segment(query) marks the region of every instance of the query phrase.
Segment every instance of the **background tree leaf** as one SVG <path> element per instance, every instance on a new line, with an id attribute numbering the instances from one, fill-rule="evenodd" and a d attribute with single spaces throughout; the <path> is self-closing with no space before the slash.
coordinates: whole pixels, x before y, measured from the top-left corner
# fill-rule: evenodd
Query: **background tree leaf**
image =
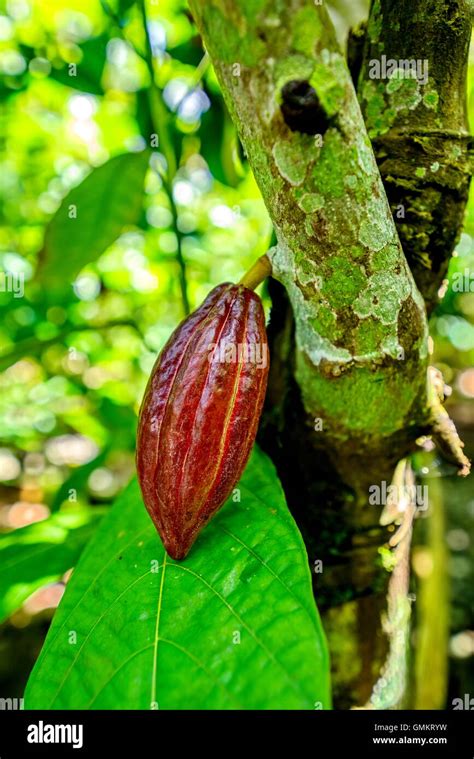
<path id="1" fill-rule="evenodd" d="M 118 0 L 118 11 L 120 16 L 122 16 L 131 8 L 135 1 L 136 0 Z"/>
<path id="2" fill-rule="evenodd" d="M 82 551 L 97 527 L 106 509 L 82 509 L 71 512 L 59 512 L 44 520 L 0 536 L 0 623 L 10 616 L 37 589 L 50 582 L 55 582 L 69 569 L 75 565 Z"/>
<path id="3" fill-rule="evenodd" d="M 69 192 L 47 227 L 39 274 L 41 281 L 47 281 L 50 288 L 66 289 L 84 265 L 94 260 L 118 237 L 125 226 L 134 224 L 138 220 L 142 207 L 144 181 L 149 159 L 149 151 L 116 156 L 94 170 L 76 187 Z M 70 218 L 70 207 L 75 207 L 77 213 Z"/>
<path id="4" fill-rule="evenodd" d="M 82 54 L 82 60 L 76 65 L 75 69 L 71 69 L 68 64 L 60 68 L 52 68 L 50 74 L 50 78 L 62 84 L 80 91 L 96 95 L 103 95 L 104 93 L 101 82 L 104 67 L 106 60 L 106 47 L 109 40 L 109 36 L 105 34 L 85 41 L 80 47 Z"/>
<path id="5" fill-rule="evenodd" d="M 228 112 L 222 97 L 206 91 L 211 103 L 211 108 L 201 116 L 201 126 L 199 132 L 201 143 L 200 151 L 214 177 L 220 182 L 231 187 L 237 187 L 245 175 L 245 171 L 239 153 L 239 141 L 235 127 Z"/>
<path id="6" fill-rule="evenodd" d="M 75 490 L 76 494 L 80 494 L 81 490 L 86 490 L 88 478 L 93 471 L 104 463 L 109 452 L 109 448 L 106 446 L 100 454 L 90 461 L 74 469 L 68 478 L 66 478 L 55 494 L 50 507 L 51 512 L 57 512 L 68 498 L 71 489 Z"/>
<path id="7" fill-rule="evenodd" d="M 314 602 L 306 553 L 299 533 L 287 507 L 272 464 L 264 454 L 255 448 L 240 484 L 241 503 L 230 500 L 200 536 L 185 562 L 170 561 L 144 508 L 136 479 L 128 486 L 102 524 L 73 575 L 28 684 L 26 694 L 26 708 L 83 709 L 159 708 L 164 709 L 309 709 L 329 707 L 329 677 L 326 644 Z"/>
<path id="8" fill-rule="evenodd" d="M 188 65 L 197 66 L 201 60 L 204 53 L 201 41 L 199 36 L 195 35 L 178 45 L 168 48 L 168 51 L 173 58 L 174 59 Z"/>

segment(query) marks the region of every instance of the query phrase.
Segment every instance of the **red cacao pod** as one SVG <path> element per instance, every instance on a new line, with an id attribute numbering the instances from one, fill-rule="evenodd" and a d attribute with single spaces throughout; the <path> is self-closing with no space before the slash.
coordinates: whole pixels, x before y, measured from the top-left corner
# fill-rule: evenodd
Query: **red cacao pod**
<path id="1" fill-rule="evenodd" d="M 199 308 L 178 326 L 159 355 L 148 382 L 139 416 L 136 459 L 138 475 L 145 505 L 161 537 L 168 554 L 175 559 L 182 559 L 187 555 L 200 530 L 223 504 L 239 479 L 247 462 L 255 437 L 265 395 L 269 366 L 264 314 L 260 298 L 245 286 L 225 283 L 215 287 Z"/>

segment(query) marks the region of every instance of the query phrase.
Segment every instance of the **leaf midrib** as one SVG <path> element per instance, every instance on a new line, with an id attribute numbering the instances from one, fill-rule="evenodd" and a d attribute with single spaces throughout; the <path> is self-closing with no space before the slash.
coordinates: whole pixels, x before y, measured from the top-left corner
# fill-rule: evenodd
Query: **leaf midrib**
<path id="1" fill-rule="evenodd" d="M 204 584 L 220 601 L 247 631 L 265 654 L 284 674 L 292 689 L 307 702 L 308 696 L 301 686 L 291 678 L 286 667 L 278 660 L 256 633 L 235 610 L 231 604 L 203 577 L 191 569 L 180 564 L 163 561 L 157 612 L 154 642 L 149 645 L 154 647 L 154 669 L 152 683 L 152 695 L 151 702 L 156 701 L 157 671 L 159 640 L 159 628 L 161 613 L 165 574 L 164 569 L 168 566 L 187 572 Z M 98 625 L 108 614 L 117 601 L 127 593 L 131 588 L 150 574 L 150 569 L 144 574 L 137 578 L 124 589 L 111 603 L 95 622 L 82 643 L 68 669 L 48 708 L 52 708 L 76 663 L 84 647 Z M 76 606 L 69 614 L 68 619 L 93 585 L 91 584 Z M 302 609 L 307 613 L 303 605 L 298 600 L 298 609 Z M 134 542 L 143 533 L 139 533 L 128 545 Z M 123 546 L 120 553 L 125 551 Z M 63 628 L 67 620 L 62 624 Z M 105 566 L 101 573 L 105 570 Z"/>

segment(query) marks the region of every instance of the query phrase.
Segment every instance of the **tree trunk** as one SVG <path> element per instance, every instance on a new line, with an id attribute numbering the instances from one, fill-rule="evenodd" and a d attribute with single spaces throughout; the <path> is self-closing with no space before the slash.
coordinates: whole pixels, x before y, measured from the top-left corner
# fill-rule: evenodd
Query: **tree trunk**
<path id="1" fill-rule="evenodd" d="M 389 574 L 383 567 L 378 548 L 387 540 L 387 529 L 379 525 L 380 507 L 368 505 L 368 487 L 390 481 L 395 464 L 412 450 L 417 437 L 428 428 L 429 417 L 426 388 L 427 350 L 427 319 L 425 305 L 403 253 L 349 71 L 324 7 L 309 0 L 267 3 L 244 0 L 190 0 L 192 11 L 212 60 L 227 102 L 274 225 L 277 243 L 270 253 L 274 278 L 269 282 L 273 304 L 269 329 L 272 360 L 265 414 L 259 439 L 275 461 L 293 514 L 302 531 L 314 571 L 315 599 L 322 610 L 332 658 L 335 707 L 347 708 L 367 702 L 387 650 L 381 622 Z"/>
<path id="2" fill-rule="evenodd" d="M 472 141 L 467 122 L 466 83 L 468 54 L 471 35 L 471 8 L 467 0 L 417 0 L 373 0 L 366 33 L 357 35 L 359 53 L 352 56 L 359 99 L 403 248 L 416 282 L 430 312 L 439 300 L 438 292 L 447 271 L 450 257 L 461 232 L 468 195 L 471 172 Z M 420 76 L 419 80 L 410 75 L 394 77 L 389 84 L 374 77 L 383 58 L 386 66 L 393 62 L 414 61 Z"/>

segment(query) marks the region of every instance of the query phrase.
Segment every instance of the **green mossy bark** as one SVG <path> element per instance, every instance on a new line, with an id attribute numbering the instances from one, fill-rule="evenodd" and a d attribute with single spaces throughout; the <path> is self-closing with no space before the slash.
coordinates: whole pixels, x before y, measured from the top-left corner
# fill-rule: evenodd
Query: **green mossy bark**
<path id="1" fill-rule="evenodd" d="M 277 241 L 271 253 L 275 279 L 270 282 L 273 305 L 269 333 L 272 355 L 266 412 L 260 438 L 276 463 L 291 508 L 304 535 L 310 561 L 322 560 L 325 571 L 314 576 L 318 605 L 323 609 L 331 648 L 335 706 L 348 707 L 366 702 L 383 660 L 386 641 L 380 629 L 380 610 L 384 600 L 388 576 L 378 550 L 388 533 L 378 525 L 379 509 L 367 506 L 368 486 L 390 479 L 395 463 L 410 450 L 426 423 L 427 318 L 424 304 L 401 249 L 395 226 L 346 62 L 338 47 L 325 8 L 305 0 L 190 0 L 190 5 L 273 222 Z M 305 83 L 318 100 L 312 135 L 290 128 L 284 114 L 285 86 L 292 82 Z M 341 648 L 338 631 L 343 623 L 351 630 Z M 348 669 L 347 658 L 360 657 Z M 316 432 L 315 419 L 322 421 Z"/>
<path id="2" fill-rule="evenodd" d="M 295 373 L 308 419 L 322 418 L 324 433 L 320 442 L 347 483 L 362 493 L 374 475 L 366 468 L 392 445 L 402 456 L 413 437 L 412 428 L 424 423 L 427 326 L 425 308 L 402 251 L 346 62 L 337 45 L 325 8 L 306 0 L 236 0 L 191 0 L 191 8 L 212 60 L 224 94 L 275 227 L 277 243 L 271 254 L 275 277 L 282 282 L 290 298 L 295 320 L 296 346 Z M 314 89 L 322 115 L 317 135 L 292 131 L 285 121 L 281 107 L 283 86 L 294 81 L 306 82 Z"/>
<path id="3" fill-rule="evenodd" d="M 468 128 L 466 98 L 466 75 L 471 29 L 472 5 L 466 0 L 373 0 L 366 30 L 352 35 L 349 55 L 362 110 L 405 254 L 429 313 L 438 301 L 438 291 L 446 274 L 450 257 L 461 231 L 472 169 L 472 139 Z M 419 61 L 421 77 L 408 76 L 400 68 L 387 78 L 377 80 L 377 63 L 383 55 L 386 61 Z"/>

